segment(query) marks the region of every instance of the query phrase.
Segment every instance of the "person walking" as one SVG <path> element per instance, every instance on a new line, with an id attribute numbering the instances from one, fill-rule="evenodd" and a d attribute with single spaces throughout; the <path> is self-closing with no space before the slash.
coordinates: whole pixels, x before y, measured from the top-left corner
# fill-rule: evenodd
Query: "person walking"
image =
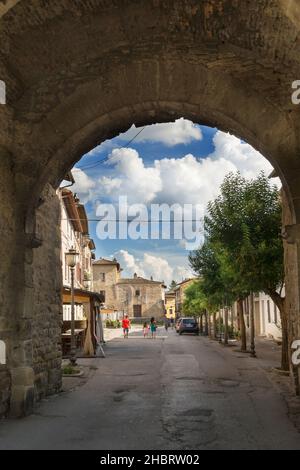
<path id="1" fill-rule="evenodd" d="M 143 332 L 144 338 L 147 338 L 149 334 L 149 326 L 147 322 L 145 322 L 143 326 Z"/>
<path id="2" fill-rule="evenodd" d="M 152 317 L 150 323 L 151 338 L 154 339 L 156 338 L 156 333 L 157 327 L 156 322 L 154 317 Z"/>
<path id="3" fill-rule="evenodd" d="M 125 316 L 122 321 L 122 325 L 124 337 L 124 339 L 129 337 L 129 329 L 131 328 L 131 324 L 127 314 Z"/>
<path id="4" fill-rule="evenodd" d="M 165 316 L 164 324 L 166 332 L 168 332 L 169 324 L 169 319 L 166 317 Z"/>

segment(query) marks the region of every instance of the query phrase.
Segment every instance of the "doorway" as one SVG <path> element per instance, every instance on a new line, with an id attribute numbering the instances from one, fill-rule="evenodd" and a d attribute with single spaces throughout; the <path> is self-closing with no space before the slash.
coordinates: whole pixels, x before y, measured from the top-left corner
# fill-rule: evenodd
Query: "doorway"
<path id="1" fill-rule="evenodd" d="M 134 304 L 136 305 L 133 305 L 133 310 L 134 318 L 141 318 L 142 316 L 142 306 L 138 304 Z"/>

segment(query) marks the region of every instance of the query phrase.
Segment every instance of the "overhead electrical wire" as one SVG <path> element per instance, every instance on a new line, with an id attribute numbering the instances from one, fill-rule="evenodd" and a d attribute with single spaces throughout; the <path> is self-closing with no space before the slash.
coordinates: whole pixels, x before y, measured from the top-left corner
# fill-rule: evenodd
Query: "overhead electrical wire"
<path id="1" fill-rule="evenodd" d="M 109 160 L 109 156 L 106 156 L 106 157 L 99 161 L 93 164 L 88 165 L 81 167 L 74 168 L 72 171 L 85 170 L 91 169 L 103 164 L 104 163 Z M 128 143 L 124 146 L 118 146 L 114 147 L 117 149 L 120 148 L 128 148 L 128 146 L 142 133 L 146 126 L 144 126 Z"/>
<path id="2" fill-rule="evenodd" d="M 139 220 L 141 219 L 136 220 L 136 218 L 130 219 L 106 219 L 105 217 L 104 222 L 128 223 L 134 222 L 137 223 L 149 223 L 147 224 L 156 223 L 171 223 L 194 222 L 199 222 L 199 219 L 187 219 L 173 220 L 169 219 L 157 220 Z M 65 221 L 69 220 L 70 221 L 85 221 L 85 220 L 93 222 L 100 222 L 104 220 L 100 218 L 75 219 L 67 218 L 62 218 L 61 220 Z"/>

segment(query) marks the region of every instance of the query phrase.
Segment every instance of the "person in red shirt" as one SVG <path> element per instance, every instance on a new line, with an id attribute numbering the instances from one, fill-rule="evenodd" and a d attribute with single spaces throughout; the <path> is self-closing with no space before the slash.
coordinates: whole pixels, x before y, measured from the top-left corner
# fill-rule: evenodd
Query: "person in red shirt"
<path id="1" fill-rule="evenodd" d="M 131 328 L 129 317 L 128 319 L 128 315 L 125 315 L 125 316 L 122 321 L 122 326 L 123 330 L 124 338 L 128 338 L 129 332 L 130 326 Z"/>

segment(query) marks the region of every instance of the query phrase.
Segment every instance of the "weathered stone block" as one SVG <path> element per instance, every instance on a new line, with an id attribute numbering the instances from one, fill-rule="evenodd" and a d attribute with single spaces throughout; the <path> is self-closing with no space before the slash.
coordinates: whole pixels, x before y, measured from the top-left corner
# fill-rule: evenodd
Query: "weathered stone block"
<path id="1" fill-rule="evenodd" d="M 11 391 L 11 377 L 7 367 L 3 366 L 0 366 L 0 416 L 2 415 L 6 415 L 8 411 Z"/>
<path id="2" fill-rule="evenodd" d="M 12 390 L 10 402 L 10 417 L 21 417 L 29 415 L 33 412 L 35 395 L 34 386 L 25 386 L 21 385 L 12 387 Z"/>
<path id="3" fill-rule="evenodd" d="M 18 386 L 33 386 L 35 378 L 34 370 L 30 367 L 17 367 L 19 368 L 12 369 L 11 372 L 12 383 L 13 387 Z"/>

